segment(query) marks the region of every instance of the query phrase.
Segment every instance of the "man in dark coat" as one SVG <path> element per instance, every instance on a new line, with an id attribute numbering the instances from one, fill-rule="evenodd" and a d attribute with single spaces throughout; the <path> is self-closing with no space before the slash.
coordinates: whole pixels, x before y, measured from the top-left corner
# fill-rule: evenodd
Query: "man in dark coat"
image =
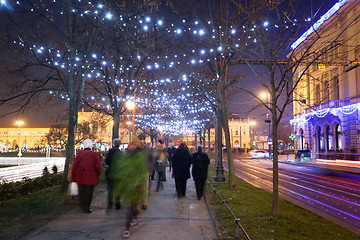
<path id="1" fill-rule="evenodd" d="M 108 167 L 106 171 L 105 172 L 107 182 L 108 196 L 108 209 L 111 209 L 113 205 L 114 197 L 115 197 L 115 203 L 116 209 L 121 209 L 120 196 L 115 196 L 114 195 L 114 182 L 109 179 L 109 174 L 111 173 L 113 165 L 115 165 L 114 163 L 115 155 L 119 154 L 121 153 L 119 148 L 121 143 L 120 139 L 117 138 L 113 140 L 113 146 L 109 151 L 106 158 L 105 163 L 106 163 Z M 115 159 L 119 159 L 121 158 L 117 158 Z"/>
<path id="2" fill-rule="evenodd" d="M 195 182 L 196 191 L 198 200 L 200 200 L 204 193 L 204 188 L 208 173 L 208 166 L 210 162 L 210 161 L 206 153 L 202 152 L 202 148 L 200 145 L 197 152 L 193 154 L 192 161 L 192 175 Z"/>
<path id="3" fill-rule="evenodd" d="M 190 177 L 190 173 L 191 157 L 189 150 L 186 146 L 185 143 L 181 143 L 179 147 L 176 151 L 172 159 L 173 168 L 173 172 L 175 180 L 176 190 L 178 198 L 185 196 L 186 190 L 187 181 Z"/>

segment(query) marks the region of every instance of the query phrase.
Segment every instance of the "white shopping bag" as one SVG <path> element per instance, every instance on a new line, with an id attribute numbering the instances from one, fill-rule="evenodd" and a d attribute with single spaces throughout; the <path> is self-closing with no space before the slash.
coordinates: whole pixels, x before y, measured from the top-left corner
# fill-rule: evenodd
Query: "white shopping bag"
<path id="1" fill-rule="evenodd" d="M 77 183 L 75 182 L 70 182 L 69 187 L 69 192 L 71 196 L 78 196 L 79 192 Z"/>

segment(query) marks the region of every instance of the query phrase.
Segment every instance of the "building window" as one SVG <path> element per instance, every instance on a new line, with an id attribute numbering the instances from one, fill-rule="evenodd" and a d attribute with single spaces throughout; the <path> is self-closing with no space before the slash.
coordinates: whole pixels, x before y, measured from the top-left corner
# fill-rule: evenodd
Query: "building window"
<path id="1" fill-rule="evenodd" d="M 327 149 L 328 151 L 332 149 L 332 137 L 330 132 L 330 128 L 328 125 L 326 128 L 326 141 Z"/>
<path id="2" fill-rule="evenodd" d="M 320 91 L 320 85 L 317 84 L 315 88 L 315 105 L 321 104 L 320 103 L 320 96 L 321 98 Z"/>
<path id="3" fill-rule="evenodd" d="M 339 124 L 338 123 L 335 127 L 335 143 L 336 151 L 342 151 L 341 133 L 341 128 Z"/>
<path id="4" fill-rule="evenodd" d="M 327 75 L 326 73 L 324 80 L 323 96 L 323 102 L 328 102 L 329 100 L 330 91 L 329 90 L 329 83 L 327 79 Z"/>
<path id="5" fill-rule="evenodd" d="M 321 152 L 322 150 L 323 152 L 323 147 L 322 134 L 321 127 L 317 127 L 316 132 L 316 141 L 317 145 L 316 143 L 317 151 Z"/>
<path id="6" fill-rule="evenodd" d="M 304 144 L 305 146 L 304 141 L 304 133 L 303 129 L 300 128 L 299 133 L 299 150 L 304 150 Z"/>
<path id="7" fill-rule="evenodd" d="M 14 132 L 10 132 L 10 135 L 14 135 Z"/>
<path id="8" fill-rule="evenodd" d="M 336 72 L 335 70 L 333 71 L 332 84 L 333 100 L 338 100 L 340 99 L 339 92 L 339 79 L 337 75 L 336 76 Z"/>
<path id="9" fill-rule="evenodd" d="M 236 131 L 235 133 L 236 137 L 238 135 L 238 131 Z"/>

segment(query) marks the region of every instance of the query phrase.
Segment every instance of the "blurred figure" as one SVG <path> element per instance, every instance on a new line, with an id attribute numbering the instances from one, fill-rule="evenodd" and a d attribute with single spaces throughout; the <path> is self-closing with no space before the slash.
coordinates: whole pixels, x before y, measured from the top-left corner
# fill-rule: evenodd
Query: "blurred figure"
<path id="1" fill-rule="evenodd" d="M 121 152 L 119 148 L 121 143 L 121 140 L 117 138 L 116 137 L 113 141 L 113 146 L 109 151 L 106 158 L 105 162 L 107 166 L 108 166 L 106 172 L 105 170 L 106 181 L 107 179 L 108 199 L 108 204 L 107 209 L 111 209 L 113 205 L 114 199 L 115 201 L 115 205 L 116 209 L 121 209 L 120 195 L 119 194 L 115 196 L 114 195 L 114 190 L 115 192 L 114 186 L 114 182 L 109 178 L 109 174 L 112 170 L 115 160 L 120 160 L 120 157 L 119 157 L 115 159 L 116 154 L 117 155 L 122 153 Z"/>
<path id="2" fill-rule="evenodd" d="M 83 213 L 91 213 L 92 211 L 90 207 L 92 200 L 94 188 L 98 183 L 99 178 L 101 171 L 101 166 L 100 159 L 97 153 L 92 151 L 93 144 L 90 139 L 86 139 L 83 143 L 85 149 L 78 152 L 75 158 L 72 170 L 71 182 L 75 182 L 78 184 L 79 192 L 79 203 Z"/>
<path id="3" fill-rule="evenodd" d="M 199 146 L 197 152 L 193 154 L 192 159 L 192 175 L 195 182 L 196 191 L 198 200 L 200 200 L 204 193 L 204 188 L 208 173 L 208 166 L 210 162 L 210 161 L 206 153 L 203 152 L 201 146 Z"/>
<path id="4" fill-rule="evenodd" d="M 145 136 L 140 135 L 139 138 L 141 142 L 140 145 L 140 150 L 144 156 L 144 159 L 147 166 L 148 172 L 148 180 L 147 180 L 143 190 L 144 191 L 144 195 L 142 205 L 142 209 L 147 209 L 148 195 L 148 191 L 150 187 L 150 177 L 154 168 L 154 163 L 152 154 L 152 150 L 145 142 Z"/>
<path id="5" fill-rule="evenodd" d="M 174 143 L 170 142 L 170 146 L 167 151 L 168 155 L 169 171 L 173 170 L 172 169 L 172 158 L 175 153 L 176 149 L 173 144 Z"/>
<path id="6" fill-rule="evenodd" d="M 115 181 L 115 194 L 121 193 L 122 199 L 122 204 L 128 207 L 126 221 L 125 230 L 123 236 L 124 239 L 130 237 L 130 226 L 137 225 L 137 216 L 139 212 L 138 207 L 143 201 L 144 195 L 144 186 L 146 186 L 146 182 L 148 179 L 148 170 L 143 153 L 140 150 L 140 140 L 135 136 L 132 141 L 128 147 L 127 152 L 115 156 L 115 158 L 121 158 L 120 160 L 116 160 L 112 170 L 109 176 L 112 181 Z"/>
<path id="7" fill-rule="evenodd" d="M 156 160 L 155 165 L 155 169 L 158 174 L 157 184 L 156 189 L 156 191 L 159 191 L 160 187 L 161 186 L 163 181 L 166 181 L 166 174 L 165 176 L 166 167 L 168 163 L 167 158 L 168 158 L 166 148 L 164 145 L 162 140 L 159 140 L 157 145 L 154 151 L 154 157 Z"/>
<path id="8" fill-rule="evenodd" d="M 174 155 L 172 159 L 173 169 L 173 170 L 175 181 L 177 196 L 179 198 L 185 196 L 186 192 L 187 179 L 191 178 L 190 177 L 190 170 L 189 170 L 191 163 L 191 156 L 189 150 L 186 146 L 185 143 L 181 143 L 178 149 L 176 150 Z"/>

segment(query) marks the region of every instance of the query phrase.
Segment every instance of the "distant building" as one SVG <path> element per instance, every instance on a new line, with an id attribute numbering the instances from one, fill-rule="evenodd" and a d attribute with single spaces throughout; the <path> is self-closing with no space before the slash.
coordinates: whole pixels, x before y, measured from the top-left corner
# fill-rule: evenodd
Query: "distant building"
<path id="1" fill-rule="evenodd" d="M 234 114 L 229 116 L 229 122 L 230 142 L 232 148 L 240 148 L 245 150 L 247 149 L 254 148 L 256 144 L 255 145 L 255 129 L 251 126 L 250 122 L 254 122 L 253 120 L 251 121 L 248 119 L 241 119 L 238 115 Z M 187 134 L 189 135 L 179 136 L 173 137 L 175 144 L 180 144 L 180 142 L 185 142 L 192 149 L 195 145 L 195 134 Z M 210 130 L 210 147 L 215 149 L 215 129 L 213 126 Z M 205 147 L 208 147 L 208 131 L 205 131 Z M 225 135 L 223 131 L 222 136 L 222 143 L 225 147 Z M 201 142 L 199 135 L 197 138 L 197 145 L 199 146 Z M 252 138 L 254 141 L 251 141 Z"/>
<path id="2" fill-rule="evenodd" d="M 352 0 L 341 0 L 320 19 L 325 20 L 315 32 L 303 36 L 292 45 L 295 50 L 295 58 L 299 58 L 308 47 L 311 40 L 320 36 L 320 39 L 310 48 L 316 51 L 322 51 L 326 46 L 330 46 L 330 50 L 306 71 L 293 94 L 294 104 L 294 119 L 290 122 L 294 125 L 297 138 L 297 149 L 310 149 L 322 158 L 344 158 L 348 152 L 354 157 L 356 152 L 360 152 L 360 119 L 359 115 L 360 103 L 360 31 L 360 21 L 356 20 L 360 11 L 360 1 Z M 295 75 L 302 74 L 304 70 L 300 67 Z"/>
<path id="3" fill-rule="evenodd" d="M 47 145 L 44 137 L 49 131 L 49 127 L 44 126 L 42 127 L 18 127 L 12 126 L 14 127 L 6 127 L 0 128 L 0 147 L 1 147 L 0 151 L 7 150 L 12 148 L 15 149 L 16 147 L 25 148 L 33 148 L 38 147 L 42 148 Z"/>

